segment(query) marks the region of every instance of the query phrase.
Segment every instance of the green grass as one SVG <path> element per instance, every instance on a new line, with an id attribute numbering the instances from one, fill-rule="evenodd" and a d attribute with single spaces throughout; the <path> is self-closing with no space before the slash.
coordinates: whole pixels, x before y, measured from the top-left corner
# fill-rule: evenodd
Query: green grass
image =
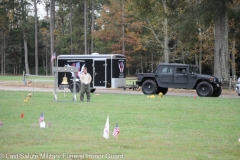
<path id="1" fill-rule="evenodd" d="M 45 86 L 43 85 L 52 86 L 53 88 L 54 80 L 54 76 L 36 76 L 32 75 L 30 76 L 26 76 L 25 80 L 27 81 L 31 81 L 33 82 L 35 86 Z M 11 76 L 0 76 L 0 84 L 3 83 L 1 84 L 18 85 L 23 85 L 23 76 L 18 76 L 20 75 L 15 76 L 9 75 Z M 132 85 L 134 83 L 135 86 L 136 84 L 136 78 L 134 77 L 129 77 L 131 78 L 126 78 L 126 85 Z"/>
<path id="2" fill-rule="evenodd" d="M 29 92 L 18 92 L 0 91 L 0 121 L 4 122 L 0 129 L 0 153 L 4 153 L 4 155 L 18 154 L 22 153 L 21 155 L 29 153 L 38 155 L 42 153 L 59 154 L 63 160 L 63 153 L 70 154 L 84 154 L 86 160 L 92 157 L 86 157 L 87 154 L 103 154 L 106 160 L 105 154 L 109 153 L 114 154 L 124 154 L 124 159 L 136 160 L 141 159 L 147 159 L 154 160 L 158 159 L 169 160 L 203 160 L 207 159 L 224 160 L 228 159 L 235 160 L 240 159 L 240 144 L 237 139 L 240 138 L 240 106 L 239 99 L 215 98 L 201 98 L 169 96 L 149 99 L 144 95 L 103 94 L 99 95 L 91 94 L 91 102 L 54 102 L 52 93 L 48 93 L 34 92 L 32 98 L 27 103 L 23 102 L 22 96 L 26 97 Z M 108 114 L 110 118 L 110 134 L 112 134 L 115 124 L 118 123 L 121 131 L 117 140 L 112 137 L 107 140 L 102 137 L 104 125 Z M 44 114 L 46 123 L 51 121 L 53 126 L 41 130 L 37 122 L 42 111 Z M 62 92 L 58 94 L 58 100 L 72 100 L 73 94 L 68 92 L 64 94 Z M 22 120 L 20 116 L 23 111 L 25 116 Z M 31 126 L 35 123 L 36 127 Z M 77 97 L 79 101 L 79 93 Z"/>
<path id="3" fill-rule="evenodd" d="M 29 81 L 33 82 L 30 84 L 35 87 L 42 87 L 46 88 L 47 86 L 47 88 L 55 86 L 54 85 L 54 77 L 52 76 L 37 76 L 31 75 L 33 76 L 27 76 L 26 75 L 25 80 L 29 82 Z M 12 76 L 0 76 L 0 84 L 2 84 L 4 86 L 24 86 L 23 81 L 23 76 L 14 76 L 10 75 Z"/>
<path id="4" fill-rule="evenodd" d="M 23 81 L 23 76 L 18 76 L 20 75 L 15 76 L 9 75 L 11 76 L 0 76 L 0 81 Z M 54 77 L 52 76 L 38 76 L 33 75 L 29 76 L 26 76 L 25 79 L 28 80 L 54 80 Z"/>
<path id="5" fill-rule="evenodd" d="M 28 76 L 24 79 L 27 81 L 31 81 L 32 82 L 31 85 L 32 86 L 39 88 L 49 88 L 54 87 L 54 77 L 52 76 L 37 76 L 31 75 L 33 76 Z M 2 84 L 4 86 L 16 86 L 16 87 L 20 86 L 24 86 L 23 81 L 23 76 L 14 76 L 10 75 L 12 76 L 0 76 L 0 84 Z M 130 78 L 126 78 L 126 84 L 127 86 L 131 85 L 132 87 L 133 83 L 136 85 L 136 79 L 133 77 L 128 77 Z M 26 86 L 24 87 L 28 87 L 30 86 Z"/>

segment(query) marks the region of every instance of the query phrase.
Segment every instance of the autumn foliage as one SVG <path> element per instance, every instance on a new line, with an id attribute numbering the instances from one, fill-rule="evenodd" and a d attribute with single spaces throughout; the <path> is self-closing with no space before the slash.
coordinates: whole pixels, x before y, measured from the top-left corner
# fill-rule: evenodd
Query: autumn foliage
<path id="1" fill-rule="evenodd" d="M 127 66 L 131 65 L 130 64 L 133 60 L 131 55 L 138 51 L 142 49 L 142 41 L 140 37 L 140 34 L 142 30 L 142 27 L 144 23 L 136 20 L 136 16 L 133 10 L 130 10 L 131 6 L 132 5 L 130 1 L 126 0 L 123 7 L 122 1 L 118 1 L 110 0 L 110 5 L 103 5 L 102 11 L 100 13 L 101 16 L 97 19 L 96 18 L 96 23 L 99 28 L 99 30 L 98 31 L 94 31 L 93 34 L 95 39 L 99 39 L 101 40 L 109 43 L 111 48 L 111 53 L 114 54 L 124 54 L 127 58 L 127 62 L 128 62 Z M 123 51 L 123 44 L 125 49 Z M 123 29 L 124 27 L 124 31 L 123 33 Z"/>

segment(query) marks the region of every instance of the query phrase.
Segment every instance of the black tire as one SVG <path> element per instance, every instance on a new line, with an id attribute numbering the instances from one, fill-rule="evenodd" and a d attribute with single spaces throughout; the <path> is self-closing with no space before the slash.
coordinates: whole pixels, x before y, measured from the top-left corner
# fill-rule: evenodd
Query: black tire
<path id="1" fill-rule="evenodd" d="M 220 87 L 217 88 L 217 89 L 213 91 L 212 97 L 219 97 L 220 96 L 222 92 L 222 88 Z"/>
<path id="2" fill-rule="evenodd" d="M 201 82 L 198 84 L 196 89 L 198 96 L 203 97 L 207 97 L 212 95 L 213 93 L 213 86 L 208 82 L 204 81 L 202 82 Z"/>
<path id="3" fill-rule="evenodd" d="M 158 87 L 156 94 L 159 94 L 160 92 L 163 93 L 164 96 L 168 91 L 168 88 L 166 88 Z"/>
<path id="4" fill-rule="evenodd" d="M 240 96 L 240 93 L 238 93 L 238 96 Z"/>
<path id="5" fill-rule="evenodd" d="M 77 82 L 76 85 L 76 93 L 80 91 L 80 86 Z M 71 83 L 69 88 L 72 93 L 73 91 L 73 86 L 74 88 L 73 83 Z"/>
<path id="6" fill-rule="evenodd" d="M 155 82 L 156 81 L 151 80 L 147 80 L 143 82 L 142 87 L 142 92 L 145 94 L 155 94 L 157 90 L 157 86 Z"/>

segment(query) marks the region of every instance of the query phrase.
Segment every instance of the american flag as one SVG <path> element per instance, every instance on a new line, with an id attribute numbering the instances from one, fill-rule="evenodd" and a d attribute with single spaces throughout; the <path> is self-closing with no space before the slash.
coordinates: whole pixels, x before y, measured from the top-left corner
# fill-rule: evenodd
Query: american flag
<path id="1" fill-rule="evenodd" d="M 113 132 L 113 137 L 114 135 L 115 139 L 120 132 L 120 130 L 117 123 L 116 125 Z"/>
<path id="2" fill-rule="evenodd" d="M 51 59 L 52 62 L 55 58 L 56 60 L 56 53 L 53 53 Z"/>
<path id="3" fill-rule="evenodd" d="M 41 113 L 39 120 L 39 124 L 40 123 L 44 121 L 44 113 Z"/>

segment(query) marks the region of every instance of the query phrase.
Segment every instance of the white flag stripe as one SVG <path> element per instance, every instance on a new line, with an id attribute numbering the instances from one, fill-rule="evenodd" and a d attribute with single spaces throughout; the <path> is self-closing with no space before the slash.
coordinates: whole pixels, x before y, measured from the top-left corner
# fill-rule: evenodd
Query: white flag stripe
<path id="1" fill-rule="evenodd" d="M 107 116 L 107 118 L 105 126 L 103 132 L 103 137 L 106 139 L 110 138 L 109 137 L 109 116 Z"/>

